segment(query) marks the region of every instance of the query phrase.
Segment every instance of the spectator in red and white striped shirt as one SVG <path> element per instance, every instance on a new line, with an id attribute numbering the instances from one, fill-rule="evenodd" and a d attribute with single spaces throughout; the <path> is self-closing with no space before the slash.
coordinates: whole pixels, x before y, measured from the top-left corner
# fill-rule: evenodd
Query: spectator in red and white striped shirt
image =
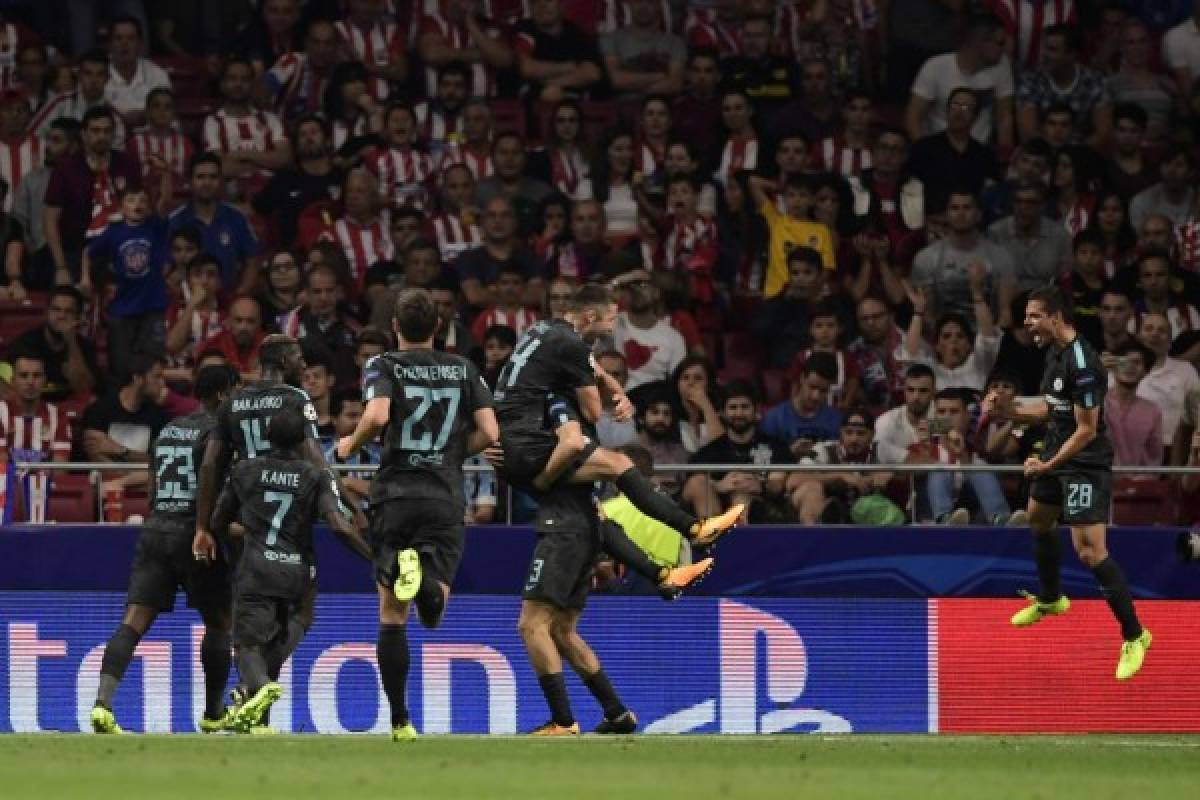
<path id="1" fill-rule="evenodd" d="M 441 8 L 425 14 L 421 21 L 418 42 L 418 49 L 421 60 L 426 66 L 426 90 L 429 95 L 435 95 L 437 90 L 437 69 L 455 60 L 465 62 L 471 70 L 470 95 L 480 97 L 493 97 L 496 93 L 495 72 L 512 68 L 514 60 L 513 52 L 497 22 L 483 19 L 480 13 L 481 0 L 443 0 Z"/>
<path id="2" fill-rule="evenodd" d="M 143 183 L 150 190 L 152 208 L 158 205 L 157 191 L 160 179 L 151 165 L 151 156 L 158 156 L 172 171 L 174 185 L 186 191 L 187 168 L 194 152 L 194 147 L 190 139 L 180 131 L 175 113 L 175 101 L 173 91 L 168 88 L 157 88 L 148 93 L 145 110 L 147 125 L 128 138 L 126 152 L 136 157 L 141 167 Z"/>
<path id="3" fill-rule="evenodd" d="M 347 174 L 343 189 L 344 215 L 334 223 L 332 237 L 342 249 L 348 262 L 355 291 L 361 292 L 367 271 L 376 262 L 393 258 L 395 253 L 390 233 L 390 215 L 387 210 L 379 211 L 380 200 L 377 180 L 373 174 L 364 169 L 356 169 Z"/>
<path id="4" fill-rule="evenodd" d="M 478 341 L 484 342 L 487 329 L 494 325 L 502 325 L 513 329 L 519 337 L 541 317 L 536 309 L 523 305 L 523 299 L 526 293 L 527 280 L 524 271 L 513 262 L 499 266 L 493 289 L 494 303 L 482 311 L 476 318 L 472 326 L 472 335 Z"/>
<path id="5" fill-rule="evenodd" d="M 452 164 L 442 172 L 442 190 L 440 194 L 440 205 L 442 212 L 431 218 L 430 222 L 440 253 L 447 264 L 453 264 L 461 253 L 482 243 L 482 233 L 477 223 L 479 216 L 478 209 L 474 206 L 475 180 L 469 168 L 463 164 Z"/>
<path id="6" fill-rule="evenodd" d="M 290 122 L 299 116 L 321 111 L 324 93 L 338 59 L 338 36 L 331 22 L 317 20 L 310 24 L 305 40 L 304 52 L 288 52 L 278 59 L 262 77 L 262 83 L 274 102 L 275 110 L 285 121 Z"/>
<path id="7" fill-rule="evenodd" d="M 3 200 L 3 211 L 12 210 L 12 200 L 24 176 L 41 166 L 42 158 L 42 143 L 39 137 L 26 132 L 30 119 L 30 110 L 25 92 L 19 89 L 9 89 L 0 94 L 0 177 L 7 182 L 9 189 Z"/>
<path id="8" fill-rule="evenodd" d="M 230 179 L 230 201 L 246 200 L 264 186 L 274 170 L 283 169 L 291 160 L 291 149 L 279 119 L 274 113 L 254 110 L 251 101 L 254 79 L 253 67 L 247 59 L 235 57 L 224 62 L 220 78 L 221 108 L 206 118 L 203 125 L 203 142 L 206 149 L 222 156 L 222 173 Z"/>
<path id="9" fill-rule="evenodd" d="M 405 33 L 400 26 L 386 18 L 382 2 L 378 0 L 347 0 L 347 18 L 334 24 L 342 42 L 342 46 L 347 56 L 362 63 L 370 74 L 370 92 L 379 101 L 385 101 L 390 95 L 390 84 L 401 84 L 407 79 L 408 65 L 405 49 Z"/>
<path id="10" fill-rule="evenodd" d="M 175 304 L 167 310 L 166 352 L 170 358 L 169 371 L 182 369 L 182 377 L 190 377 L 193 358 L 196 348 L 221 332 L 223 319 L 218 300 L 222 287 L 219 262 L 210 256 L 201 254 L 187 265 L 184 289 L 185 301 L 183 305 Z M 168 380 L 175 376 L 168 373 Z"/>
<path id="11" fill-rule="evenodd" d="M 433 162 L 429 155 L 417 149 L 418 127 L 417 118 L 411 106 L 399 103 L 392 103 L 384 114 L 384 137 L 388 149 L 378 151 L 366 161 L 365 167 L 376 176 L 379 182 L 378 191 L 386 204 L 397 207 L 410 205 L 422 210 L 428 206 L 427 184 L 434 175 Z"/>
<path id="12" fill-rule="evenodd" d="M 490 106 L 483 99 L 473 99 L 464 105 L 462 117 L 462 141 L 446 148 L 440 160 L 439 169 L 444 170 L 451 164 L 465 164 L 477 181 L 491 176 L 496 172 L 492 154 L 493 119 Z"/>
<path id="13" fill-rule="evenodd" d="M 436 96 L 417 104 L 414 108 L 417 117 L 420 138 L 436 159 L 462 135 L 464 123 L 463 117 L 464 105 L 468 99 L 467 90 L 469 71 L 462 62 L 450 62 L 438 71 L 438 87 Z"/>
<path id="14" fill-rule="evenodd" d="M 855 90 L 848 93 L 841 111 L 844 123 L 842 133 L 823 139 L 816 154 L 822 169 L 846 177 L 857 176 L 872 166 L 872 143 L 871 128 L 874 114 L 871 96 L 864 90 Z"/>
<path id="15" fill-rule="evenodd" d="M 71 440 L 67 416 L 56 405 L 41 399 L 46 383 L 45 363 L 39 356 L 29 353 L 18 353 L 12 360 L 12 400 L 0 400 L 0 495 L 21 491 L 26 519 L 31 522 L 44 522 L 50 475 L 44 471 L 21 472 L 15 486 L 8 484 L 3 465 L 9 459 L 20 462 L 65 462 L 70 458 Z"/>
<path id="16" fill-rule="evenodd" d="M 69 426 L 65 414 L 60 412 L 57 406 L 44 400 L 43 393 L 46 386 L 46 367 L 42 358 L 32 353 L 18 352 L 10 358 L 12 365 L 11 400 L 0 400 L 0 462 L 6 459 L 28 462 L 67 461 L 71 450 Z"/>

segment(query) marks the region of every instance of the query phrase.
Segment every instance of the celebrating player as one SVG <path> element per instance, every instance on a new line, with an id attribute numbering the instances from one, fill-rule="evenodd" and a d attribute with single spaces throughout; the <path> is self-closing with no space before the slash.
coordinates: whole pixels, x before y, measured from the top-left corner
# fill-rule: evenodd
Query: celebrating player
<path id="1" fill-rule="evenodd" d="M 1048 423 L 1042 457 L 1031 457 L 1025 461 L 1024 474 L 1032 480 L 1028 511 L 1040 584 L 1039 594 L 1029 596 L 1029 605 L 1011 617 L 1013 626 L 1029 626 L 1048 616 L 1066 613 L 1071 603 L 1060 591 L 1061 548 L 1057 527 L 1060 516 L 1070 528 L 1073 545 L 1082 562 L 1092 570 L 1119 625 L 1124 639 L 1116 671 L 1117 680 L 1127 680 L 1139 672 L 1153 636 L 1139 622 L 1126 579 L 1119 565 L 1107 552 L 1105 540 L 1111 495 L 1113 451 L 1102 416 L 1108 377 L 1098 355 L 1073 327 L 1063 296 L 1056 287 L 1033 290 L 1026 305 L 1025 325 L 1039 346 L 1049 348 L 1041 386 L 1042 398 L 1003 401 L 994 391 L 985 398 L 985 410 L 1022 423 Z"/>
<path id="2" fill-rule="evenodd" d="M 305 441 L 305 420 L 296 409 L 282 409 L 270 418 L 266 431 L 269 453 L 242 460 L 234 467 L 212 518 L 212 530 L 224 539 L 236 518 L 245 539 L 234 582 L 234 634 L 238 666 L 246 697 L 235 712 L 232 728 L 245 732 L 259 726 L 265 713 L 284 691 L 271 671 L 274 664 L 282 664 L 298 645 L 306 629 L 306 599 L 310 592 L 313 559 L 312 524 L 318 513 L 350 549 L 370 561 L 371 553 L 364 540 L 343 513 L 338 488 L 331 471 L 316 467 L 299 452 Z"/>
<path id="3" fill-rule="evenodd" d="M 592 439 L 585 438 L 571 470 L 542 493 L 551 456 L 563 452 L 547 409 L 548 396 L 575 398 L 581 418 L 591 424 L 599 418 L 603 403 L 595 381 L 598 373 L 587 341 L 611 333 L 617 308 L 606 288 L 592 284 L 579 288 L 564 319 L 538 322 L 523 336 L 497 382 L 497 412 L 502 424 L 499 468 L 514 486 L 539 493 L 541 501 L 536 526 L 539 536 L 524 589 L 519 630 L 553 717 L 533 733 L 550 737 L 580 733 L 571 709 L 561 668 L 564 656 L 603 708 L 605 718 L 595 730 L 605 733 L 628 733 L 636 730 L 637 718 L 619 699 L 596 656 L 577 631 L 601 537 L 592 492 L 593 481 L 611 480 L 639 509 L 706 546 L 734 525 L 744 509 L 736 507 L 718 517 L 699 521 L 658 493 L 625 455 L 597 447 Z M 629 414 L 629 401 L 614 381 L 605 380 L 610 400 L 619 414 Z"/>
<path id="4" fill-rule="evenodd" d="M 473 363 L 461 357 L 432 349 L 440 318 L 432 295 L 424 289 L 407 289 L 396 298 L 392 325 L 399 339 L 399 350 L 372 357 L 365 365 L 363 379 L 366 408 L 355 432 L 338 443 L 337 456 L 346 459 L 383 431 L 385 448 L 381 466 L 370 486 L 370 536 L 380 600 L 380 626 L 377 647 L 378 664 L 391 711 L 392 735 L 395 741 L 416 739 L 417 733 L 409 718 L 405 697 L 409 660 L 406 625 L 410 600 L 415 602 L 420 620 L 429 629 L 440 623 L 464 546 L 464 459 L 498 440 L 499 433 L 490 392 Z"/>
<path id="5" fill-rule="evenodd" d="M 188 605 L 198 611 L 206 627 L 199 651 L 205 678 L 206 706 L 199 726 L 203 732 L 215 732 L 223 727 L 222 698 L 230 668 L 230 590 L 228 565 L 223 558 L 202 566 L 193 559 L 191 546 L 196 510 L 197 475 L 195 465 L 200 462 L 216 421 L 215 410 L 231 391 L 237 381 L 237 374 L 225 366 L 208 366 L 198 371 L 194 391 L 203 408 L 173 421 L 163 428 L 153 446 L 155 474 L 151 512 L 140 533 L 130 577 L 125 615 L 104 650 L 97 698 L 90 719 L 96 733 L 123 733 L 112 712 L 113 697 L 138 644 L 160 612 L 172 612 L 177 588 L 182 586 L 187 595 Z"/>

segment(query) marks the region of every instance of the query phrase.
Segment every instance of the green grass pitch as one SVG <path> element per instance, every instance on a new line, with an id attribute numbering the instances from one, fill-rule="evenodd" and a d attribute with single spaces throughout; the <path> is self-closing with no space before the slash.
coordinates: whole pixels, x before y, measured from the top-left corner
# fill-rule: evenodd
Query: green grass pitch
<path id="1" fill-rule="evenodd" d="M 425 737 L 415 743 L 395 744 L 383 737 L 284 736 L 262 737 L 46 735 L 0 735 L 0 797 L 12 800 L 70 798 L 137 800 L 152 798 L 223 800 L 282 798 L 414 798 L 611 799 L 783 798 L 808 800 L 968 798 L 972 800 L 1039 798 L 1050 800 L 1117 798 L 1143 800 L 1196 797 L 1200 782 L 1200 736 L 903 736 L 639 737 L 538 740 L 515 737 Z"/>

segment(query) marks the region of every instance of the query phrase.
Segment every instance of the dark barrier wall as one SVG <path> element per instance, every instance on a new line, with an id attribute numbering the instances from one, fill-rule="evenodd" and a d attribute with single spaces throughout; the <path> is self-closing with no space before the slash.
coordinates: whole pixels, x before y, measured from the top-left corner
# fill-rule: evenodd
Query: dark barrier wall
<path id="1" fill-rule="evenodd" d="M 716 551 L 717 569 L 692 593 L 700 595 L 794 597 L 1013 597 L 1019 589 L 1036 587 L 1029 531 L 1013 529 L 926 527 L 876 528 L 833 527 L 815 528 L 763 527 L 738 529 L 721 541 Z M 123 591 L 138 531 L 125 526 L 14 526 L 0 529 L 0 589 L 50 590 L 59 589 Z M 1138 598 L 1200 599 L 1200 566 L 1179 564 L 1173 551 L 1178 528 L 1117 528 L 1109 532 L 1109 549 L 1122 564 Z M 521 590 L 535 536 L 527 528 L 481 527 L 469 530 L 466 551 L 455 587 L 456 592 L 476 594 L 516 594 Z M 324 532 L 318 534 L 319 584 L 323 592 L 373 592 L 368 567 Z M 1073 557 L 1064 532 L 1064 588 L 1072 596 L 1099 597 L 1092 575 Z"/>

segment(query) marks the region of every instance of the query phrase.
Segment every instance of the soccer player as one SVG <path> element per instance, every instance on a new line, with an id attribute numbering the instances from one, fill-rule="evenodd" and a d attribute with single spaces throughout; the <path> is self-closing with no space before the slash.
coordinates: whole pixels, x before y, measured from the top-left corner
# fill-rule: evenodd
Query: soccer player
<path id="1" fill-rule="evenodd" d="M 282 410 L 294 411 L 303 417 L 305 438 L 299 449 L 302 456 L 318 469 L 325 469 L 327 465 L 319 444 L 317 426 L 318 412 L 301 385 L 306 366 L 300 345 L 295 338 L 275 334 L 264 338 L 258 351 L 262 379 L 245 383 L 230 395 L 217 411 L 217 422 L 204 453 L 200 470 L 196 506 L 196 534 L 192 551 L 207 554 L 210 561 L 215 559 L 216 543 L 208 526 L 218 496 L 232 461 L 251 459 L 270 452 L 271 445 L 265 434 L 270 419 Z M 316 576 L 314 564 L 304 620 L 306 629 L 311 626 L 316 590 Z M 344 513 L 354 513 L 355 524 L 361 529 L 366 521 L 357 510 L 344 509 Z M 283 662 L 268 665 L 272 679 L 276 678 Z M 339 498 L 345 495 L 339 483 Z"/>
<path id="2" fill-rule="evenodd" d="M 1107 552 L 1105 540 L 1111 495 L 1113 451 L 1103 417 L 1107 375 L 1098 355 L 1071 323 L 1069 310 L 1060 289 L 1049 287 L 1033 290 L 1027 302 L 1024 324 L 1040 347 L 1049 348 L 1041 385 L 1042 397 L 1016 400 L 989 393 L 985 399 L 985 411 L 1023 423 L 1048 425 L 1041 456 L 1026 459 L 1023 472 L 1032 482 L 1028 511 L 1040 584 L 1039 594 L 1029 596 L 1029 605 L 1012 616 L 1012 625 L 1024 627 L 1069 610 L 1070 602 L 1060 589 L 1061 552 L 1057 525 L 1060 517 L 1070 528 L 1073 545 L 1082 562 L 1092 570 L 1119 625 L 1124 639 L 1116 671 L 1117 680 L 1128 680 L 1140 670 L 1153 637 L 1138 621 L 1129 587 L 1119 565 Z"/>
<path id="3" fill-rule="evenodd" d="M 522 338 L 497 382 L 497 413 L 502 424 L 499 469 L 515 486 L 541 494 L 536 528 L 539 534 L 525 586 L 518 627 L 553 718 L 533 733 L 542 736 L 578 735 L 580 729 L 571 709 L 562 672 L 564 656 L 603 708 L 605 718 L 595 730 L 602 733 L 632 733 L 638 725 L 636 717 L 620 700 L 593 651 L 577 632 L 577 623 L 586 602 L 592 569 L 602 541 L 591 488 L 594 481 L 611 479 L 637 508 L 706 546 L 734 525 L 744 509 L 738 506 L 721 516 L 699 521 L 656 492 L 627 456 L 597 447 L 591 438 L 583 440 L 579 454 L 563 475 L 542 493 L 533 481 L 544 484 L 551 456 L 563 452 L 548 415 L 547 398 L 551 395 L 575 399 L 581 418 L 591 425 L 599 418 L 603 404 L 596 383 L 597 370 L 587 340 L 611 333 L 617 309 L 607 288 L 589 283 L 578 290 L 564 319 L 538 322 Z M 620 387 L 604 375 L 607 391 L 619 414 L 629 414 L 629 403 Z"/>
<path id="4" fill-rule="evenodd" d="M 593 482 L 612 480 L 639 510 L 677 530 L 699 546 L 708 546 L 733 527 L 745 508 L 738 504 L 721 515 L 699 520 L 659 493 L 626 455 L 603 448 L 580 430 L 578 454 L 572 457 L 547 419 L 548 397 L 565 397 L 577 408 L 580 420 L 563 427 L 568 431 L 584 422 L 593 426 L 604 408 L 596 378 L 603 382 L 617 418 L 629 419 L 633 408 L 620 385 L 596 366 L 589 343 L 612 332 L 618 308 L 607 288 L 596 284 L 587 284 L 578 289 L 563 319 L 542 320 L 534 325 L 523 335 L 498 380 L 496 389 L 497 415 L 501 425 L 501 474 L 515 486 L 538 495 L 557 481 L 590 486 Z"/>
<path id="5" fill-rule="evenodd" d="M 126 609 L 122 620 L 106 646 L 102 660 L 99 687 L 90 721 L 96 733 L 123 733 L 112 711 L 113 697 L 138 644 L 160 613 L 172 611 L 177 588 L 183 586 L 189 605 L 198 611 L 206 627 L 199 652 L 205 677 L 206 705 L 199 729 L 215 733 L 223 727 L 222 698 L 230 668 L 230 589 L 228 564 L 222 558 L 205 567 L 192 557 L 192 536 L 195 525 L 197 478 L 195 465 L 199 463 L 216 422 L 215 411 L 237 383 L 237 373 L 225 366 L 208 366 L 198 371 L 194 392 L 202 404 L 201 409 L 172 421 L 159 433 L 152 450 L 155 467 L 151 511 L 140 534 L 131 571 Z"/>
<path id="6" fill-rule="evenodd" d="M 437 306 L 427 289 L 406 289 L 396 298 L 392 325 L 399 339 L 399 350 L 372 357 L 364 366 L 363 381 L 366 409 L 354 433 L 338 441 L 337 457 L 348 458 L 383 431 L 385 448 L 381 466 L 370 486 L 370 540 L 380 601 L 377 657 L 383 685 L 390 704 L 393 741 L 414 740 L 418 735 L 409 718 L 405 697 L 410 658 L 406 630 L 410 602 L 414 600 L 420 620 L 428 629 L 439 626 L 464 547 L 464 482 L 462 466 L 465 458 L 498 441 L 499 433 L 491 394 L 474 364 L 460 356 L 435 351 L 432 343 L 440 321 Z"/>
<path id="7" fill-rule="evenodd" d="M 232 729 L 247 732 L 260 725 L 265 712 L 283 695 L 271 665 L 282 664 L 298 645 L 306 629 L 307 605 L 314 562 L 311 526 L 318 513 L 350 549 L 370 561 L 370 549 L 343 513 L 338 487 L 331 471 L 314 466 L 300 451 L 306 440 L 306 421 L 296 409 L 283 408 L 270 418 L 266 433 L 270 451 L 236 463 L 211 520 L 213 531 L 224 539 L 236 519 L 244 542 L 234 582 L 234 636 L 238 666 L 246 697 L 233 714 Z M 208 557 L 203 552 L 196 553 L 198 560 Z"/>

